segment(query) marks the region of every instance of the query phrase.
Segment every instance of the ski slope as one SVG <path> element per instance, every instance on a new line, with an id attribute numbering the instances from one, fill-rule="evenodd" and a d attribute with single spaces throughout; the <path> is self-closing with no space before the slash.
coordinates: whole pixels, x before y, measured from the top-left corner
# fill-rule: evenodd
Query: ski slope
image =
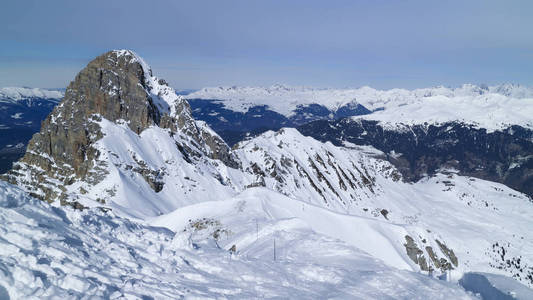
<path id="1" fill-rule="evenodd" d="M 218 243 L 212 233 L 216 226 L 190 227 L 176 233 L 160 227 L 147 226 L 95 209 L 80 212 L 60 207 L 53 207 L 41 201 L 32 199 L 16 187 L 0 182 L 0 229 L 2 233 L 0 240 L 0 297 L 8 296 L 12 299 L 93 297 L 115 299 L 126 298 L 130 299 L 197 298 L 342 298 L 358 299 L 379 298 L 440 299 L 468 299 L 473 298 L 455 284 L 435 279 L 424 275 L 392 268 L 342 241 L 319 234 L 298 221 L 274 217 L 262 219 L 260 235 L 255 239 L 253 216 L 259 211 L 250 211 L 246 205 L 241 211 L 238 205 L 231 215 L 227 216 L 220 225 L 227 233 L 228 238 L 220 237 Z M 238 244 L 236 253 L 232 254 L 223 248 L 234 242 Z M 277 258 L 273 258 L 273 243 L 275 239 Z M 164 223 L 162 218 L 153 223 Z M 241 199 L 230 203 L 240 203 Z"/>

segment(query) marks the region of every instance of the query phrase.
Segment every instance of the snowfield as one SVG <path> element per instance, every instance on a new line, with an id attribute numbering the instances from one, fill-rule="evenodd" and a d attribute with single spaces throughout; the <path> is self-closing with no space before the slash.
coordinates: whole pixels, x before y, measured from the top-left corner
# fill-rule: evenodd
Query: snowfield
<path id="1" fill-rule="evenodd" d="M 297 219 L 272 217 L 258 205 L 260 201 L 252 195 L 224 203 L 224 219 L 214 221 L 198 217 L 211 213 L 212 209 L 202 211 L 194 209 L 191 223 L 182 223 L 175 232 L 159 227 L 148 226 L 117 217 L 112 213 L 94 209 L 82 212 L 52 206 L 31 198 L 14 186 L 0 182 L 0 268 L 0 296 L 10 295 L 11 299 L 94 297 L 116 299 L 220 298 L 339 298 L 362 299 L 374 298 L 415 299 L 471 299 L 469 295 L 456 284 L 431 278 L 426 275 L 395 269 L 344 242 L 317 233 Z M 156 220 L 155 224 L 177 225 L 187 217 L 182 215 L 180 220 Z M 256 237 L 255 219 L 259 220 L 260 232 Z M 233 255 L 227 249 L 234 244 L 238 245 Z M 274 240 L 276 244 L 276 261 L 273 255 Z M 220 235 L 218 239 L 213 236 L 217 229 Z"/>
<path id="2" fill-rule="evenodd" d="M 351 117 L 356 120 L 361 118 L 380 121 L 392 128 L 396 127 L 401 128 L 399 125 L 442 124 L 451 121 L 457 121 L 463 123 L 474 125 L 479 128 L 487 129 L 488 132 L 504 129 L 513 125 L 518 125 L 526 128 L 533 129 L 533 120 L 530 115 L 533 115 L 533 97 L 520 99 L 507 97 L 499 94 L 484 94 L 473 96 L 458 96 L 452 97 L 441 95 L 427 97 L 426 99 L 404 104 L 399 104 L 394 107 L 387 107 L 384 109 L 362 117 Z"/>

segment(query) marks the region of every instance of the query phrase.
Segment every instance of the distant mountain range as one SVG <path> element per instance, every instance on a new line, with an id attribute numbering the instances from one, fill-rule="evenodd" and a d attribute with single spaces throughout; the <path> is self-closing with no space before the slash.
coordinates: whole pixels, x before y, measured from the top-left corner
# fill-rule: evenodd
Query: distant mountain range
<path id="1" fill-rule="evenodd" d="M 40 129 L 41 123 L 63 97 L 63 92 L 59 90 L 51 90 L 35 88 L 13 87 L 0 88 L 0 173 L 7 171 L 11 166 L 12 162 L 18 159 L 24 154 L 26 146 L 32 135 Z"/>
<path id="2" fill-rule="evenodd" d="M 316 120 L 335 120 L 347 117 L 365 115 L 365 119 L 377 120 L 391 124 L 407 124 L 440 123 L 457 120 L 491 130 L 502 129 L 512 124 L 532 128 L 533 124 L 531 117 L 533 110 L 529 99 L 533 99 L 533 88 L 509 84 L 488 87 L 466 84 L 458 88 L 437 87 L 412 90 L 396 89 L 382 91 L 367 87 L 355 89 L 322 89 L 276 85 L 268 88 L 248 87 L 228 87 L 206 88 L 189 94 L 185 96 L 191 105 L 195 117 L 206 121 L 230 143 L 235 141 L 231 139 L 239 132 L 251 132 L 288 126 L 298 126 Z"/>
<path id="3" fill-rule="evenodd" d="M 444 96 L 449 98 L 466 97 L 474 97 L 495 94 L 511 98 L 533 98 L 533 88 L 512 84 L 505 84 L 493 86 L 466 84 L 456 88 L 441 87 L 434 87 L 411 90 L 401 89 L 377 90 L 370 87 L 336 89 L 328 88 L 296 87 L 277 84 L 270 87 L 221 87 L 205 88 L 189 93 L 185 98 L 190 99 L 213 99 L 222 102 L 225 108 L 235 111 L 246 112 L 250 107 L 266 105 L 272 110 L 289 117 L 299 107 L 315 104 L 319 104 L 330 110 L 335 111 L 348 104 L 359 103 L 373 111 L 374 110 L 416 102 L 429 97 Z"/>

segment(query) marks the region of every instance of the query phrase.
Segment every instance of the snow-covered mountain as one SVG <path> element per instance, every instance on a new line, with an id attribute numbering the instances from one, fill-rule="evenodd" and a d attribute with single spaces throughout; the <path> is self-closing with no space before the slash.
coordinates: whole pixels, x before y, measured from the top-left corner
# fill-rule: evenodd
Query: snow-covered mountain
<path id="1" fill-rule="evenodd" d="M 4 87 L 0 89 L 0 102 L 16 102 L 21 100 L 34 99 L 45 99 L 58 100 L 63 97 L 63 92 L 60 90 L 54 90 L 37 88 L 19 87 Z"/>
<path id="2" fill-rule="evenodd" d="M 25 155 L 3 179 L 18 187 L 3 182 L 0 186 L 0 228 L 7 238 L 0 239 L 0 257 L 4 272 L 0 272 L 0 292 L 16 297 L 63 295 L 97 295 L 103 297 L 174 297 L 181 296 L 259 298 L 270 297 L 309 298 L 471 298 L 457 282 L 472 290 L 473 277 L 497 278 L 478 274 L 498 274 L 517 285 L 512 290 L 527 294 L 533 285 L 533 203 L 528 196 L 497 183 L 460 175 L 449 169 L 415 182 L 408 182 L 393 164 L 383 159 L 388 154 L 367 146 L 342 146 L 316 140 L 290 128 L 267 132 L 229 148 L 206 123 L 194 119 L 188 102 L 155 76 L 141 57 L 129 50 L 115 50 L 98 57 L 79 73 L 66 90 L 63 100 L 44 121 L 40 132 L 32 138 Z M 52 204 L 38 203 L 34 197 Z"/>
<path id="3" fill-rule="evenodd" d="M 494 86 L 478 86 L 470 84 L 465 84 L 458 88 L 438 87 L 409 90 L 403 89 L 377 90 L 367 86 L 354 89 L 347 88 L 343 89 L 300 87 L 287 86 L 278 84 L 270 87 L 220 87 L 204 88 L 187 95 L 186 99 L 211 99 L 219 101 L 228 109 L 245 112 L 251 107 L 256 106 L 268 105 L 274 111 L 289 117 L 299 105 L 321 104 L 329 109 L 334 110 L 355 101 L 372 110 L 381 109 L 388 107 L 401 106 L 407 103 L 418 102 L 425 98 L 440 96 L 451 98 L 485 96 L 494 94 L 515 99 L 533 98 L 533 89 L 528 87 L 510 84 L 505 84 Z"/>
<path id="4" fill-rule="evenodd" d="M 533 88 L 508 84 L 487 87 L 466 84 L 458 88 L 439 87 L 410 90 L 401 89 L 379 90 L 368 87 L 353 89 L 322 89 L 276 85 L 267 88 L 255 87 L 227 87 L 205 88 L 187 95 L 187 99 L 196 100 L 200 99 L 213 101 L 219 103 L 226 109 L 236 112 L 244 113 L 254 107 L 267 106 L 269 110 L 289 118 L 298 114 L 301 109 L 318 105 L 324 107 L 329 113 L 315 119 L 331 119 L 348 116 L 347 114 L 337 115 L 346 107 L 359 105 L 375 113 L 365 114 L 363 118 L 378 120 L 394 124 L 398 123 L 417 124 L 454 121 L 462 121 L 468 123 L 477 124 L 481 127 L 493 130 L 505 128 L 510 125 L 519 125 L 532 128 L 533 124 L 530 117 L 533 113 Z"/>
<path id="5" fill-rule="evenodd" d="M 145 160 L 169 163 L 178 158 L 177 165 L 187 161 L 198 160 L 202 162 L 200 158 L 219 159 L 229 166 L 236 166 L 226 145 L 205 123 L 192 119 L 188 103 L 162 80 L 152 76 L 151 70 L 141 58 L 129 51 L 113 51 L 98 57 L 79 73 L 76 78 L 67 88 L 63 100 L 43 122 L 40 132 L 34 135 L 28 146 L 25 156 L 18 162 L 7 176 L 9 180 L 27 187 L 35 197 L 50 201 L 60 199 L 67 203 L 88 191 L 83 182 L 95 187 L 99 182 L 107 187 L 98 193 L 102 197 L 114 193 L 121 185 L 114 187 L 107 185 L 117 183 L 106 178 L 118 173 L 113 167 L 125 169 L 146 179 L 155 193 L 159 191 L 159 178 L 165 174 L 167 170 L 145 164 Z M 161 142 L 170 143 L 168 147 L 173 151 L 164 158 L 153 152 L 154 145 L 162 145 Z M 151 153 L 153 160 L 136 151 L 135 146 L 145 153 Z M 159 141 L 161 135 L 172 139 Z M 119 161 L 111 164 L 111 155 Z M 146 138 L 139 140 L 135 139 L 146 134 Z"/>

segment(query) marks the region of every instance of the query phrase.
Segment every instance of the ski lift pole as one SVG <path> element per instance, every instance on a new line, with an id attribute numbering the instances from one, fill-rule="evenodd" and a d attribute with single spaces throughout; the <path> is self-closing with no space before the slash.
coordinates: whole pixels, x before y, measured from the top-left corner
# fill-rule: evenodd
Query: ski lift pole
<path id="1" fill-rule="evenodd" d="M 275 237 L 273 243 L 274 249 L 273 247 L 274 252 L 273 250 L 274 261 L 276 261 L 276 250 Z"/>

